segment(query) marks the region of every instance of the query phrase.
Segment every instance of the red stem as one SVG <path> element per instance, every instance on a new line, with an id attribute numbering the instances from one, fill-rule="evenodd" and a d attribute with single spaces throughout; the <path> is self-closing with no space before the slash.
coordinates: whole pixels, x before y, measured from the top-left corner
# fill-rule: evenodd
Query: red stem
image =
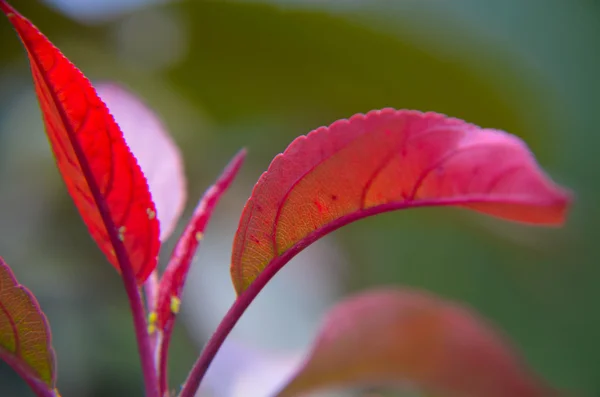
<path id="1" fill-rule="evenodd" d="M 128 298 L 132 315 L 142 370 L 144 378 L 146 397 L 159 397 L 157 375 L 150 341 L 147 329 L 146 316 L 136 278 L 124 245 L 120 239 L 106 203 L 101 194 L 88 163 L 77 140 L 72 139 L 71 144 L 80 164 L 81 170 L 85 177 L 106 229 L 120 267 L 123 282 Z M 59 113 L 63 116 L 63 110 L 58 108 Z M 53 91 L 49 90 L 53 96 L 57 95 Z"/>
<path id="2" fill-rule="evenodd" d="M 151 344 L 147 329 L 146 317 L 139 290 L 136 283 L 136 279 L 131 266 L 127 261 L 128 267 L 123 266 L 124 262 L 119 261 L 122 271 L 122 276 L 126 292 L 128 296 L 133 319 L 141 365 L 144 378 L 146 397 L 159 397 L 157 376 Z M 115 250 L 118 258 L 118 250 Z"/>
<path id="3" fill-rule="evenodd" d="M 345 215 L 314 231 L 299 241 L 281 255 L 272 259 L 246 290 L 241 293 L 226 314 L 206 345 L 202 353 L 192 368 L 186 380 L 179 397 L 194 397 L 212 361 L 228 335 L 252 302 L 264 287 L 284 265 L 305 248 L 323 236 L 353 222 L 373 215 L 402 209 L 435 206 L 458 206 L 486 202 L 484 197 L 475 197 L 470 199 L 460 198 L 436 199 L 416 201 L 393 202 L 361 210 Z"/>
<path id="4" fill-rule="evenodd" d="M 37 382 L 26 379 L 26 381 L 33 392 L 39 397 L 60 397 L 60 393 L 59 395 L 57 389 L 51 390 L 45 383 Z"/>
<path id="5" fill-rule="evenodd" d="M 118 232 L 113 221 L 106 203 L 95 180 L 86 157 L 68 123 L 68 119 L 61 107 L 57 107 L 58 112 L 63 120 L 63 123 L 68 131 L 73 150 L 79 162 L 82 171 L 106 229 L 120 267 L 123 282 L 128 298 L 132 315 L 142 370 L 144 378 L 146 397 L 159 397 L 157 377 L 150 341 L 147 329 L 146 316 L 136 278 L 129 258 L 123 243 L 119 238 Z M 48 89 L 55 103 L 59 103 L 55 91 Z M 45 80 L 46 75 L 42 74 Z"/>
<path id="6" fill-rule="evenodd" d="M 194 397 L 207 370 L 224 341 L 245 311 L 269 280 L 281 269 L 271 266 L 266 268 L 256 279 L 235 301 L 224 317 L 214 333 L 209 340 L 201 355 L 194 365 L 184 384 L 179 397 Z"/>
<path id="7" fill-rule="evenodd" d="M 72 143 L 74 151 L 80 162 L 81 169 L 85 177 L 102 219 L 105 224 L 110 241 L 114 248 L 121 272 L 123 282 L 128 298 L 132 315 L 142 370 L 144 378 L 146 397 L 159 397 L 157 375 L 150 340 L 147 329 L 146 316 L 136 278 L 127 253 L 123 243 L 119 238 L 117 229 L 115 226 L 106 203 L 102 196 L 87 162 L 77 141 L 73 138 Z M 59 107 L 59 111 L 62 115 L 63 111 Z M 56 94 L 50 90 L 52 95 Z"/>
<path id="8" fill-rule="evenodd" d="M 170 321 L 166 326 L 161 336 L 158 347 L 159 351 L 158 359 L 159 387 L 160 393 L 163 394 L 168 390 L 168 357 L 170 342 L 172 336 L 172 332 L 174 327 L 174 321 Z"/>
<path id="9" fill-rule="evenodd" d="M 132 315 L 142 370 L 144 378 L 146 397 L 159 397 L 157 375 L 153 357 L 151 345 L 147 329 L 146 315 L 134 271 L 123 243 L 119 238 L 117 229 L 111 217 L 110 212 L 97 184 L 86 158 L 77 140 L 73 138 L 74 134 L 69 134 L 73 150 L 77 157 L 93 198 L 97 206 L 111 243 L 114 248 L 121 272 L 123 282 L 128 298 Z M 68 126 L 67 119 L 62 108 L 56 107 L 66 127 Z M 49 90 L 56 104 L 58 102 L 54 90 Z"/>
<path id="10" fill-rule="evenodd" d="M 158 290 L 158 283 L 159 278 L 157 268 L 150 275 L 144 284 L 144 291 L 146 306 L 146 313 L 151 313 L 155 312 Z M 152 330 L 155 332 L 149 332 L 150 345 L 154 359 L 153 360 L 155 368 L 155 371 L 158 371 L 159 363 L 159 357 L 156 350 L 159 349 L 160 340 L 158 331 Z M 164 394 L 159 390 L 161 396 Z"/>

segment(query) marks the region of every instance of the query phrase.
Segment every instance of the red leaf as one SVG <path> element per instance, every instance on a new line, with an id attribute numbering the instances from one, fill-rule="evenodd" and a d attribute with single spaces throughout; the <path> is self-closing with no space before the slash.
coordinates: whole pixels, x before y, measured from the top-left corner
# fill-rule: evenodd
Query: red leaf
<path id="1" fill-rule="evenodd" d="M 30 291 L 18 283 L 8 265 L 0 257 L 0 358 L 7 362 L 30 386 L 38 395 L 53 396 L 58 394 L 55 388 L 55 356 L 51 344 L 51 335 L 46 317 L 41 310 L 37 301 Z"/>
<path id="2" fill-rule="evenodd" d="M 59 169 L 70 193 L 91 235 L 112 264 L 119 270 L 119 262 L 128 259 L 139 283 L 143 282 L 156 266 L 159 247 L 159 224 L 145 177 L 128 147 L 118 126 L 88 80 L 61 52 L 26 19 L 4 1 L 0 0 L 0 8 L 7 16 L 19 35 L 28 53 L 35 87 L 42 112 L 47 134 Z M 115 249 L 122 245 L 128 258 L 116 258 L 123 249 Z"/>
<path id="3" fill-rule="evenodd" d="M 555 185 L 537 165 L 534 158 L 520 139 L 502 131 L 485 129 L 438 114 L 403 110 L 384 109 L 338 121 L 328 127 L 323 127 L 297 139 L 281 154 L 276 157 L 256 185 L 244 209 L 234 242 L 231 270 L 232 279 L 238 294 L 244 291 L 269 264 L 274 263 L 273 273 L 300 251 L 322 236 L 346 224 L 371 215 L 404 208 L 439 205 L 465 207 L 509 220 L 544 225 L 556 225 L 563 222 L 570 198 L 569 193 Z"/>
<path id="4" fill-rule="evenodd" d="M 387 289 L 365 292 L 338 303 L 327 315 L 311 351 L 302 366 L 280 393 L 278 397 L 297 396 L 310 391 L 346 386 L 390 384 L 400 386 L 412 385 L 436 395 L 446 395 L 458 397 L 549 397 L 557 394 L 537 380 L 523 365 L 521 361 L 511 350 L 506 342 L 500 337 L 482 320 L 463 308 L 425 293 L 408 290 Z"/>
<path id="5" fill-rule="evenodd" d="M 169 320 L 172 320 L 177 310 L 172 307 L 172 302 L 179 302 L 187 274 L 196 251 L 203 237 L 206 228 L 217 203 L 230 186 L 241 167 L 246 155 L 246 150 L 241 150 L 230 162 L 216 182 L 205 193 L 198 203 L 190 221 L 177 243 L 159 285 L 157 309 L 157 325 L 159 329 L 163 330 Z"/>

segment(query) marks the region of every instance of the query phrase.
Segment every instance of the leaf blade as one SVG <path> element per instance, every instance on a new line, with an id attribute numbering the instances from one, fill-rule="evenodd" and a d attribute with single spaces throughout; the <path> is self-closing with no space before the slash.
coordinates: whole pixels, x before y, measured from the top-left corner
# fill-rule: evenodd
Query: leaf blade
<path id="1" fill-rule="evenodd" d="M 541 382 L 528 371 L 506 342 L 489 325 L 465 308 L 426 293 L 414 290 L 390 288 L 359 293 L 337 304 L 326 316 L 310 353 L 295 375 L 279 393 L 278 397 L 284 397 L 341 386 L 388 385 L 404 386 L 408 383 L 430 393 L 463 397 L 490 396 L 541 397 L 556 393 Z"/>
<path id="2" fill-rule="evenodd" d="M 321 127 L 291 143 L 283 154 L 278 155 L 258 181 L 244 209 L 235 239 L 232 257 L 231 274 L 236 291 L 242 293 L 266 267 L 275 262 L 281 267 L 282 256 L 292 256 L 320 237 L 348 223 L 379 213 L 405 208 L 435 205 L 460 206 L 510 220 L 545 225 L 557 225 L 564 221 L 571 194 L 556 185 L 543 173 L 522 141 L 502 131 L 483 129 L 460 120 L 433 113 L 388 109 L 353 116 L 348 120 L 340 120 L 327 127 Z"/>
<path id="3" fill-rule="evenodd" d="M 30 386 L 35 391 L 44 391 L 49 395 L 54 395 L 56 378 L 55 367 L 55 354 L 51 344 L 51 334 L 47 319 L 33 294 L 26 288 L 19 284 L 10 268 L 0 256 L 0 357 L 10 365 Z"/>
<path id="4" fill-rule="evenodd" d="M 143 282 L 156 266 L 159 247 L 159 229 L 155 206 L 152 201 L 145 177 L 128 147 L 118 126 L 86 77 L 30 22 L 4 1 L 0 0 L 0 8 L 6 15 L 18 34 L 28 54 L 35 88 L 41 108 L 47 135 L 58 167 L 69 192 L 92 237 L 114 267 L 120 271 L 119 262 L 129 260 L 139 285 Z M 121 243 L 128 258 L 118 258 Z"/>

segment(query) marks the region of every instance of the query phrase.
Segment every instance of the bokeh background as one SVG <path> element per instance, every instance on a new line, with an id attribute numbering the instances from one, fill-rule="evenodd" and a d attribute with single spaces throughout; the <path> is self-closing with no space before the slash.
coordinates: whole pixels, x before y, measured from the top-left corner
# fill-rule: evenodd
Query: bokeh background
<path id="1" fill-rule="evenodd" d="M 195 263 L 173 345 L 171 383 L 175 390 L 234 296 L 228 273 L 230 247 L 241 209 L 259 175 L 293 138 L 332 121 L 376 108 L 389 107 L 439 111 L 487 127 L 503 129 L 523 137 L 552 177 L 576 191 L 577 199 L 565 229 L 545 230 L 505 223 L 460 210 L 424 209 L 383 215 L 348 226 L 304 252 L 279 274 L 246 314 L 209 374 L 205 395 L 262 397 L 260 388 L 281 378 L 310 342 L 324 312 L 341 296 L 380 284 L 419 287 L 471 306 L 508 335 L 530 365 L 554 386 L 588 396 L 600 396 L 600 252 L 598 246 L 600 215 L 600 78 L 600 2 L 593 0 L 272 0 L 256 1 L 46 0 L 12 0 L 12 4 L 35 23 L 92 81 L 113 80 L 133 90 L 158 113 L 183 151 L 190 195 L 184 219 L 188 217 L 198 197 L 240 146 L 249 148 L 249 157 L 239 179 L 219 207 Z M 138 360 L 127 302 L 120 281 L 87 234 L 57 172 L 46 141 L 24 51 L 6 19 L 0 25 L 0 252 L 20 280 L 35 293 L 51 322 L 58 359 L 59 387 L 65 397 L 142 396 Z M 23 382 L 5 365 L 0 363 L 0 396 L 32 396 Z M 163 248 L 163 264 L 173 245 L 172 241 Z"/>

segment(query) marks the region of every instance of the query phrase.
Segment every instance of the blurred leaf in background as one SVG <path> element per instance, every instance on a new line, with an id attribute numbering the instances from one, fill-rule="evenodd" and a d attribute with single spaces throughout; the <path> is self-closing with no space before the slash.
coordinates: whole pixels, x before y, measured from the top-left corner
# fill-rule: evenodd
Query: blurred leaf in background
<path id="1" fill-rule="evenodd" d="M 600 298 L 596 282 L 600 276 L 596 225 L 600 220 L 600 161 L 596 153 L 598 145 L 600 71 L 600 5 L 590 0 L 506 0 L 501 2 L 473 0 L 325 1 L 141 1 L 48 0 L 46 4 L 32 0 L 15 4 L 93 80 L 115 80 L 138 94 L 160 115 L 183 151 L 191 204 L 214 179 L 227 159 L 243 145 L 249 148 L 248 160 L 237 185 L 219 208 L 209 229 L 221 243 L 198 257 L 193 270 L 198 278 L 219 272 L 228 277 L 229 253 L 238 215 L 255 181 L 271 160 L 296 136 L 353 114 L 387 106 L 437 111 L 487 127 L 503 129 L 522 137 L 556 180 L 573 188 L 578 196 L 567 228 L 547 231 L 505 224 L 456 210 L 435 209 L 391 214 L 359 222 L 330 236 L 344 263 L 333 266 L 325 256 L 317 257 L 339 280 L 319 295 L 321 302 L 303 306 L 296 295 L 284 293 L 292 277 L 277 276 L 249 313 L 281 336 L 271 348 L 285 350 L 287 325 L 280 313 L 301 310 L 308 331 L 338 295 L 382 283 L 414 286 L 466 303 L 501 327 L 533 367 L 553 385 L 590 395 L 599 395 L 600 318 L 595 304 Z M 65 396 L 139 396 L 139 372 L 131 323 L 121 283 L 105 261 L 89 237 L 58 176 L 44 134 L 23 50 L 7 22 L 0 24 L 0 254 L 19 271 L 20 280 L 35 293 L 51 322 L 59 363 L 58 384 Z M 221 308 L 220 297 L 197 296 L 190 292 L 203 283 L 191 282 L 183 301 L 189 324 L 201 322 L 203 327 L 177 327 L 173 355 L 173 381 L 182 381 Z M 0 382 L 7 396 L 29 396 L 21 381 L 4 366 L 0 366 Z M 236 335 L 249 343 L 266 344 L 267 338 L 258 340 L 250 327 Z M 311 338 L 290 337 L 287 346 L 294 349 Z M 287 303 L 269 306 L 267 300 Z"/>

